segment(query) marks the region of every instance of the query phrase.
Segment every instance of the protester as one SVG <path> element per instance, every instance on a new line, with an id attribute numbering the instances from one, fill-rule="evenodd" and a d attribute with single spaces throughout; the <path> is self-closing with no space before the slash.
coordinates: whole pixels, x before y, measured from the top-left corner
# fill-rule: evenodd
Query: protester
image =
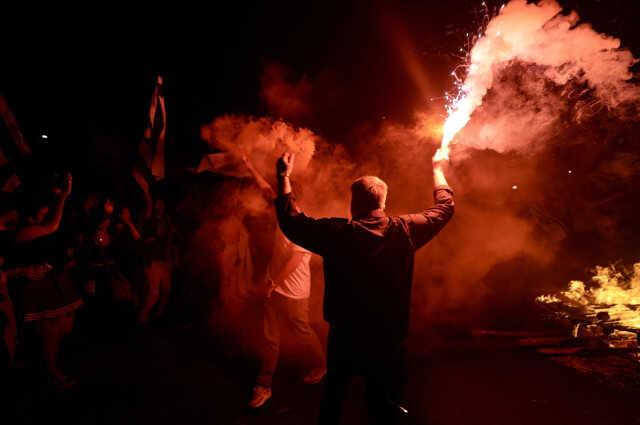
<path id="1" fill-rule="evenodd" d="M 292 192 L 290 177 L 293 170 L 294 158 L 292 154 L 284 154 L 277 163 L 278 191 L 276 206 L 279 223 L 284 234 L 293 242 L 323 257 L 325 277 L 324 316 L 330 326 L 327 359 L 328 366 L 327 385 L 321 409 L 320 424 L 336 424 L 340 422 L 342 405 L 350 378 L 355 375 L 363 375 L 367 385 L 369 415 L 371 423 L 394 424 L 406 410 L 402 394 L 404 370 L 405 340 L 407 336 L 415 251 L 423 246 L 437 234 L 454 215 L 453 197 L 444 175 L 444 162 L 434 160 L 435 205 L 419 213 L 399 216 L 387 216 L 385 212 L 387 191 L 387 185 L 377 177 L 367 176 L 357 179 L 351 186 L 351 220 L 340 218 L 315 219 L 302 214 Z"/>
<path id="2" fill-rule="evenodd" d="M 259 348 L 260 368 L 248 405 L 252 408 L 262 407 L 272 396 L 271 385 L 278 361 L 282 333 L 287 330 L 292 334 L 296 345 L 302 348 L 309 370 L 303 381 L 308 384 L 315 384 L 320 382 L 326 373 L 324 353 L 318 337 L 309 324 L 309 299 L 311 291 L 311 279 L 310 266 L 311 252 L 290 242 L 280 231 L 276 231 L 272 256 L 269 266 L 267 280 L 263 287 L 266 298 L 264 309 L 263 327 L 264 341 Z M 275 192 L 246 156 L 242 156 L 244 163 L 266 199 L 271 203 L 275 198 Z"/>
<path id="3" fill-rule="evenodd" d="M 15 247 L 12 251 L 12 272 L 9 276 L 15 278 L 16 298 L 16 309 L 22 321 L 33 326 L 42 341 L 42 348 L 45 366 L 52 384 L 63 389 L 73 386 L 74 381 L 65 375 L 58 365 L 58 357 L 62 341 L 72 330 L 75 310 L 83 304 L 75 289 L 75 283 L 64 266 L 64 249 L 59 246 L 59 230 L 63 215 L 66 201 L 71 192 L 72 184 L 71 174 L 67 174 L 61 187 L 54 188 L 53 200 L 51 204 L 45 200 L 36 200 L 26 212 L 27 221 L 20 225 L 16 233 Z"/>
<path id="4" fill-rule="evenodd" d="M 139 295 L 131 282 L 122 272 L 117 260 L 118 252 L 122 250 L 126 237 L 138 241 L 141 236 L 132 220 L 130 212 L 126 207 L 122 208 L 119 215 L 116 214 L 116 203 L 109 197 L 105 197 L 95 213 L 82 239 L 81 257 L 86 271 L 87 292 L 92 296 L 91 304 L 93 311 L 92 317 L 101 322 L 100 326 L 106 326 L 105 317 L 109 317 L 111 322 L 126 323 L 133 319 L 139 302 Z"/>

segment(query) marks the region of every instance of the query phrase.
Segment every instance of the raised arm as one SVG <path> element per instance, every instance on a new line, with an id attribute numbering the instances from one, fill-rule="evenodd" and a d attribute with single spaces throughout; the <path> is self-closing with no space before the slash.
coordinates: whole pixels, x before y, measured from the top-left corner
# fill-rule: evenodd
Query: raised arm
<path id="1" fill-rule="evenodd" d="M 141 237 L 141 235 L 134 223 L 133 223 L 129 209 L 125 207 L 121 212 L 120 217 L 122 221 L 128 229 L 133 239 L 137 242 Z"/>
<path id="2" fill-rule="evenodd" d="M 66 175 L 65 183 L 62 188 L 59 188 L 54 192 L 56 196 L 56 201 L 52 209 L 49 214 L 42 223 L 35 224 L 26 226 L 18 231 L 16 237 L 16 242 L 24 242 L 40 238 L 56 232 L 58 229 L 63 216 L 65 201 L 71 192 L 72 186 L 72 177 L 70 173 Z"/>
<path id="3" fill-rule="evenodd" d="M 153 207 L 153 202 L 150 189 L 149 184 L 138 168 L 134 166 L 132 172 L 133 177 L 143 192 L 143 197 L 145 205 L 144 214 L 145 221 L 151 218 Z"/>
<path id="4" fill-rule="evenodd" d="M 310 251 L 323 256 L 331 251 L 331 245 L 335 242 L 339 226 L 338 219 L 317 219 L 307 216 L 301 212 L 296 203 L 292 191 L 290 177 L 293 170 L 294 155 L 286 152 L 277 162 L 276 169 L 278 180 L 278 196 L 275 203 L 278 220 L 281 230 L 290 241 Z"/>
<path id="5" fill-rule="evenodd" d="M 446 166 L 446 160 L 437 160 L 434 158 L 433 163 L 434 193 L 434 203 L 435 205 L 417 214 L 410 214 L 403 217 L 408 223 L 410 233 L 415 249 L 418 249 L 431 240 L 448 222 L 454 214 L 454 206 L 453 191 L 449 186 L 446 179 L 444 170 Z"/>
<path id="6" fill-rule="evenodd" d="M 278 196 L 283 196 L 288 195 L 292 193 L 292 188 L 290 178 L 294 166 L 295 154 L 290 153 L 286 152 L 279 159 L 276 164 L 276 171 L 278 179 Z"/>

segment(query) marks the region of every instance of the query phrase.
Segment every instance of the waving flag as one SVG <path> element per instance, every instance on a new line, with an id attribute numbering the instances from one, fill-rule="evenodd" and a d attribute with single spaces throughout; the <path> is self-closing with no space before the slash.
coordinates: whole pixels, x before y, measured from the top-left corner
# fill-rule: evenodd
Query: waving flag
<path id="1" fill-rule="evenodd" d="M 148 117 L 149 121 L 145 130 L 143 139 L 140 143 L 139 150 L 142 157 L 146 165 L 147 170 L 156 181 L 163 179 L 165 176 L 165 159 L 166 121 L 166 111 L 165 100 L 163 90 L 163 78 L 158 75 L 157 80 L 153 93 Z"/>
<path id="2" fill-rule="evenodd" d="M 142 190 L 145 202 L 145 217 L 150 217 L 152 208 L 151 187 L 154 182 L 162 180 L 165 176 L 165 157 L 166 123 L 167 125 L 165 100 L 163 90 L 163 79 L 158 75 L 153 93 L 149 110 L 148 122 L 138 148 L 140 156 L 140 160 L 135 163 L 133 167 L 132 174 L 135 180 Z"/>

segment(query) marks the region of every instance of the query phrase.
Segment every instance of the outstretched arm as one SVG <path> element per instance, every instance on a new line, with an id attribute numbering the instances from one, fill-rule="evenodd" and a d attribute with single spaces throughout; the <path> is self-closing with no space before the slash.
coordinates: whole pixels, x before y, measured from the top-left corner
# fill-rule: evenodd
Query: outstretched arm
<path id="1" fill-rule="evenodd" d="M 143 195 L 145 206 L 144 213 L 144 217 L 146 221 L 150 218 L 152 214 L 153 204 L 149 184 L 138 168 L 134 166 L 132 172 L 133 177 L 143 191 Z"/>
<path id="2" fill-rule="evenodd" d="M 128 208 L 123 208 L 120 217 L 123 222 L 127 227 L 133 239 L 137 242 L 141 237 L 141 235 L 137 228 L 133 222 L 131 216 L 131 214 Z"/>
<path id="3" fill-rule="evenodd" d="M 409 230 L 415 249 L 422 247 L 438 233 L 448 222 L 454 214 L 454 206 L 453 191 L 449 186 L 446 179 L 445 174 L 446 161 L 434 158 L 433 163 L 434 193 L 434 201 L 435 205 L 417 214 L 410 214 L 402 217 L 408 222 Z"/>
<path id="4" fill-rule="evenodd" d="M 276 171 L 278 178 L 278 195 L 281 196 L 288 195 L 292 193 L 292 188 L 290 178 L 293 168 L 295 158 L 295 154 L 291 153 L 284 153 L 281 157 L 277 162 L 276 167 Z"/>
<path id="5" fill-rule="evenodd" d="M 307 216 L 301 212 L 296 203 L 292 191 L 290 177 L 293 170 L 294 154 L 286 153 L 277 161 L 276 170 L 278 177 L 278 196 L 276 200 L 276 210 L 279 224 L 282 231 L 291 242 L 319 255 L 323 255 L 331 251 L 331 247 L 339 226 L 335 219 L 317 219 Z"/>
<path id="6" fill-rule="evenodd" d="M 71 192 L 72 186 L 72 178 L 71 174 L 67 174 L 63 188 L 59 188 L 55 190 L 56 198 L 56 202 L 46 219 L 41 223 L 27 226 L 19 230 L 16 236 L 16 241 L 20 242 L 24 242 L 40 238 L 56 232 L 58 229 L 63 216 L 65 201 Z"/>

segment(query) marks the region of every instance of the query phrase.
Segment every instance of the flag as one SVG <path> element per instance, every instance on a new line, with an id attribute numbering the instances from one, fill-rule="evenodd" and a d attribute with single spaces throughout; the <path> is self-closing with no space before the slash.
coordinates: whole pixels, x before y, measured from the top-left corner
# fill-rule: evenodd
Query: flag
<path id="1" fill-rule="evenodd" d="M 163 179 L 165 176 L 165 152 L 166 130 L 167 121 L 166 118 L 166 111 L 162 77 L 158 76 L 157 80 L 153 93 L 149 110 L 148 122 L 147 127 L 144 132 L 143 140 L 140 142 L 139 149 L 140 154 L 147 168 L 147 170 L 156 181 Z"/>
<path id="2" fill-rule="evenodd" d="M 151 189 L 152 183 L 161 180 L 165 177 L 165 162 L 166 118 L 166 111 L 162 77 L 158 75 L 153 93 L 149 110 L 148 121 L 142 139 L 139 144 L 138 148 L 140 156 L 133 166 L 132 173 L 133 178 L 142 190 L 145 204 L 145 210 L 144 214 L 145 218 L 150 218 L 152 211 L 152 202 Z"/>
<path id="3" fill-rule="evenodd" d="M 205 154 L 201 159 L 195 173 L 210 172 L 227 176 L 242 178 L 251 176 L 248 171 L 241 158 L 237 155 L 227 152 Z"/>

